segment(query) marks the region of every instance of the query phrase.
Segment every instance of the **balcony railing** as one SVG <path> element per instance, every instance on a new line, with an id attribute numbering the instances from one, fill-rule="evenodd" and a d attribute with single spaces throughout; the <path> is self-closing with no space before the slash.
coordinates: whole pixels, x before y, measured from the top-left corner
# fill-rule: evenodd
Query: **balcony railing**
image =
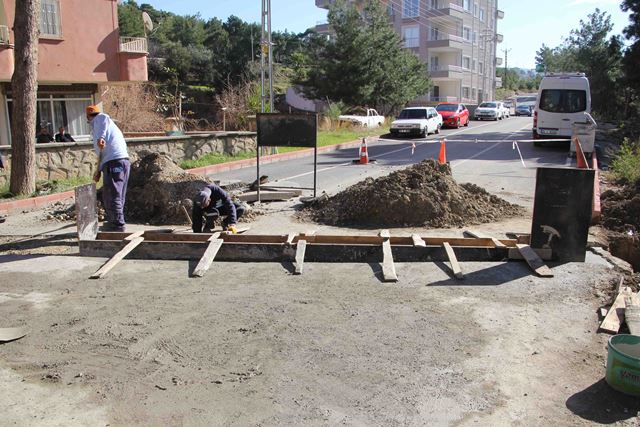
<path id="1" fill-rule="evenodd" d="M 148 53 L 148 47 L 146 38 L 134 37 L 120 37 L 119 52 L 130 53 Z"/>
<path id="2" fill-rule="evenodd" d="M 470 40 L 467 40 L 460 36 L 444 33 L 438 33 L 437 35 L 431 34 L 430 35 L 428 39 L 428 41 L 432 41 L 449 40 L 462 43 L 470 43 Z"/>
<path id="3" fill-rule="evenodd" d="M 501 66 L 503 62 L 503 59 L 500 57 L 496 57 L 496 64 L 497 66 Z"/>
<path id="4" fill-rule="evenodd" d="M 502 43 L 504 40 L 504 36 L 501 34 L 496 34 L 496 39 L 497 43 Z"/>
<path id="5" fill-rule="evenodd" d="M 0 45 L 8 45 L 10 40 L 9 39 L 9 30 L 8 26 L 2 25 L 0 25 Z"/>
<path id="6" fill-rule="evenodd" d="M 463 72 L 463 67 L 456 65 L 431 65 L 429 69 L 433 72 L 443 71 L 456 72 Z"/>
<path id="7" fill-rule="evenodd" d="M 504 19 L 505 14 L 504 11 L 500 10 L 497 10 L 496 13 L 497 19 Z"/>
<path id="8" fill-rule="evenodd" d="M 461 12 L 465 12 L 465 10 L 463 7 L 453 3 L 449 3 L 448 8 Z"/>

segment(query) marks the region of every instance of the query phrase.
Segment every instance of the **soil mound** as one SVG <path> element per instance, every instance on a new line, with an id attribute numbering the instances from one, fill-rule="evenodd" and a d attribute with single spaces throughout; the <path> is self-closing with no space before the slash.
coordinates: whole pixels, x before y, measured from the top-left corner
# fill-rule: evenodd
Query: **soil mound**
<path id="1" fill-rule="evenodd" d="M 608 229 L 619 232 L 625 232 L 640 233 L 640 181 L 634 185 L 628 185 L 618 190 L 608 190 L 603 192 L 601 196 L 602 204 L 602 224 Z"/>
<path id="2" fill-rule="evenodd" d="M 155 153 L 146 156 L 132 164 L 126 198 L 125 213 L 126 219 L 155 225 L 170 224 L 185 224 L 186 218 L 182 205 L 182 200 L 189 200 L 200 190 L 209 183 L 204 177 L 187 173 L 183 170 L 169 158 L 163 155 Z M 190 208 L 186 207 L 190 214 Z"/>
<path id="3" fill-rule="evenodd" d="M 369 226 L 425 226 L 437 228 L 445 228 L 490 222 L 504 218 L 518 215 L 524 212 L 523 208 L 500 199 L 474 184 L 458 185 L 453 178 L 449 165 L 441 165 L 434 160 L 425 160 L 409 168 L 394 172 L 387 176 L 376 179 L 369 178 L 348 188 L 340 193 L 306 209 L 306 213 L 315 221 L 332 225 Z"/>

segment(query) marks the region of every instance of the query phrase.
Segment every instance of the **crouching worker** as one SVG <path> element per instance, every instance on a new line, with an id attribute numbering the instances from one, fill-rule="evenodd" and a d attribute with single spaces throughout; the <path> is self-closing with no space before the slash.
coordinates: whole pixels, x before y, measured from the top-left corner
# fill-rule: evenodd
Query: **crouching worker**
<path id="1" fill-rule="evenodd" d="M 194 233 L 211 233 L 215 226 L 215 222 L 218 217 L 224 217 L 222 224 L 223 230 L 236 234 L 237 230 L 236 226 L 237 220 L 243 215 L 245 208 L 240 204 L 234 203 L 226 192 L 214 184 L 208 185 L 195 196 L 193 200 L 192 221 L 192 228 Z"/>

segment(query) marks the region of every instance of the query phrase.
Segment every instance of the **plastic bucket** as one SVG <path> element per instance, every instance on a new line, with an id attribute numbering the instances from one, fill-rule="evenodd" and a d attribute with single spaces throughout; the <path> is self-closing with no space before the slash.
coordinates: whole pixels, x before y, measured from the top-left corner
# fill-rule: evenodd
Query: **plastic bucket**
<path id="1" fill-rule="evenodd" d="M 620 334 L 609 338 L 607 366 L 606 371 L 606 380 L 609 385 L 616 390 L 631 395 L 640 396 L 640 336 Z"/>

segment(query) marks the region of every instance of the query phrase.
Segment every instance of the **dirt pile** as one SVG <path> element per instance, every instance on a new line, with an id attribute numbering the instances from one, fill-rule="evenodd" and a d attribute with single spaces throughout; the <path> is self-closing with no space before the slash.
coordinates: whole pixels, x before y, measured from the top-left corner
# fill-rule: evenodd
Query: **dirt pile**
<path id="1" fill-rule="evenodd" d="M 50 205 L 45 208 L 43 219 L 50 221 L 63 222 L 76 220 L 76 209 L 75 202 L 58 201 Z M 100 201 L 98 201 L 97 214 L 98 212 L 98 221 L 104 221 L 105 213 L 101 205 Z"/>
<path id="2" fill-rule="evenodd" d="M 185 224 L 186 217 L 181 202 L 186 199 L 190 200 L 201 189 L 209 183 L 204 177 L 188 173 L 183 170 L 168 157 L 155 153 L 144 157 L 132 164 L 128 186 L 125 209 L 125 215 L 128 221 L 137 221 L 154 225 L 173 224 Z M 191 215 L 190 208 L 187 209 Z"/>
<path id="3" fill-rule="evenodd" d="M 610 250 L 614 255 L 631 263 L 636 271 L 640 271 L 640 181 L 634 185 L 630 184 L 622 187 L 614 187 L 603 192 L 601 196 L 602 206 L 602 225 L 609 230 L 608 235 Z"/>
<path id="4" fill-rule="evenodd" d="M 459 227 L 464 225 L 491 222 L 507 217 L 515 216 L 523 212 L 523 208 L 509 203 L 491 194 L 474 184 L 457 184 L 452 176 L 450 167 L 431 160 L 425 160 L 409 168 L 394 172 L 387 176 L 376 179 L 369 178 L 324 201 L 305 209 L 305 214 L 315 221 L 332 225 L 381 226 L 427 226 L 437 228 Z"/>

